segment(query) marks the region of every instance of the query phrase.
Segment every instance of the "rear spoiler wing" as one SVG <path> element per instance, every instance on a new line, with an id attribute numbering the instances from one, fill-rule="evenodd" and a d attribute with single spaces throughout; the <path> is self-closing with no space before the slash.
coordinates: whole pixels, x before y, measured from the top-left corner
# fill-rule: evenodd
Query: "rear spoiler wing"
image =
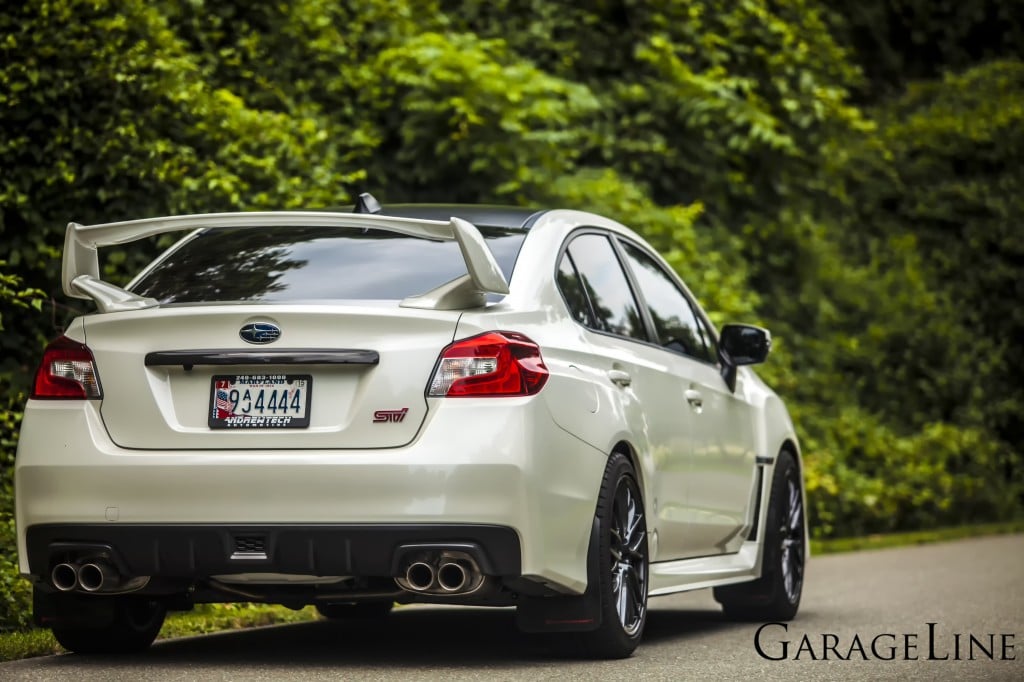
<path id="1" fill-rule="evenodd" d="M 66 232 L 62 268 L 62 288 L 69 297 L 94 300 L 100 312 L 118 312 L 159 306 L 159 301 L 137 295 L 100 279 L 97 248 L 122 244 L 165 233 L 201 228 L 322 227 L 344 227 L 360 229 L 380 229 L 426 239 L 458 242 L 468 273 L 429 292 L 402 300 L 402 307 L 437 309 L 456 309 L 483 306 L 487 293 L 509 294 L 508 282 L 479 230 L 469 222 L 453 216 L 448 222 L 352 213 L 291 211 L 287 212 L 252 212 L 203 214 L 165 217 L 91 225 L 69 224 Z"/>

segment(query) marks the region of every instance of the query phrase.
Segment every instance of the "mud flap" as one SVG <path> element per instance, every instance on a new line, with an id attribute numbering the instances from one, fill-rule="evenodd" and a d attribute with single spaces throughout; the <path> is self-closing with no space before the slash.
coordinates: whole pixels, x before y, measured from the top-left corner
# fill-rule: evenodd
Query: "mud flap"
<path id="1" fill-rule="evenodd" d="M 535 633 L 592 631 L 600 627 L 602 620 L 602 606 L 600 596 L 599 563 L 598 559 L 600 524 L 599 518 L 594 517 L 587 558 L 587 588 L 583 595 L 568 597 L 524 597 L 517 607 L 517 626 L 522 632 Z"/>

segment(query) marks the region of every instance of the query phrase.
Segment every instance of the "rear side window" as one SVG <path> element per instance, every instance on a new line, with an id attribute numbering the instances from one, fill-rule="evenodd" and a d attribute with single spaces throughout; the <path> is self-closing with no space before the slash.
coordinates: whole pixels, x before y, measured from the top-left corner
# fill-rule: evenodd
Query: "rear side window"
<path id="1" fill-rule="evenodd" d="M 607 237 L 596 234 L 584 234 L 573 239 L 568 248 L 568 252 L 578 272 L 594 315 L 593 328 L 616 335 L 647 341 L 643 324 L 628 282 L 612 246 Z M 571 300 L 570 292 L 562 290 L 567 300 Z"/>
<path id="2" fill-rule="evenodd" d="M 588 299 L 581 279 L 568 253 L 565 253 L 560 262 L 557 277 L 558 284 L 572 316 L 578 323 L 588 326 L 593 326 Z"/>
<path id="3" fill-rule="evenodd" d="M 350 229 L 327 227 L 233 228 L 205 230 L 172 253 L 132 287 L 133 292 L 168 304 L 221 301 L 264 301 L 271 302 L 340 299 L 400 299 L 425 293 L 468 272 L 457 242 L 425 240 L 376 229 Z M 506 278 L 510 277 L 526 231 L 479 227 Z"/>
<path id="4" fill-rule="evenodd" d="M 708 362 L 715 362 L 705 346 L 703 332 L 689 300 L 657 262 L 640 249 L 628 242 L 622 242 L 626 257 L 648 307 L 660 345 L 679 353 Z"/>

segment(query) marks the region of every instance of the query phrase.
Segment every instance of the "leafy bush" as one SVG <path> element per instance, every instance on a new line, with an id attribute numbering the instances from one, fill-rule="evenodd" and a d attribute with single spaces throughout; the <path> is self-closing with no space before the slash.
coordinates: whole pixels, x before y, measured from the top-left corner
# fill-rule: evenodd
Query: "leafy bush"
<path id="1" fill-rule="evenodd" d="M 21 395 L 11 392 L 9 386 L 0 380 L 0 630 L 28 626 L 31 615 L 31 587 L 28 581 L 21 577 L 18 568 L 14 515 L 13 468 L 18 429 L 21 421 L 20 408 L 25 398 Z"/>
<path id="2" fill-rule="evenodd" d="M 830 420 L 823 439 L 809 439 L 803 446 L 809 450 L 805 474 L 814 537 L 849 537 L 867 534 L 921 529 L 1014 518 L 1019 515 L 1019 497 L 1023 491 L 1019 484 L 1004 477 L 1006 469 L 1023 465 L 1018 456 L 981 431 L 963 428 L 940 422 L 926 425 L 922 430 L 902 437 L 874 416 L 852 408 Z"/>
<path id="3" fill-rule="evenodd" d="M 29 582 L 20 577 L 16 550 L 16 534 L 14 516 L 13 469 L 24 396 L 12 387 L 9 380 L 0 372 L 0 629 L 26 626 L 30 621 L 31 589 Z M 0 260 L 0 331 L 6 318 L 13 317 L 12 312 L 24 314 L 30 310 L 41 310 L 42 292 L 24 287 L 19 277 L 4 271 L 7 264 Z"/>

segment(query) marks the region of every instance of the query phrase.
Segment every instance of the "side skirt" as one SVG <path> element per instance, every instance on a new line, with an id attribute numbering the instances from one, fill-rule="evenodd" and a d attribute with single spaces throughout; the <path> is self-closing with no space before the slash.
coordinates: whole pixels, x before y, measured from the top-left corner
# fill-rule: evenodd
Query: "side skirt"
<path id="1" fill-rule="evenodd" d="M 738 553 L 654 563 L 650 564 L 650 597 L 685 591 L 755 580 L 760 577 L 761 545 L 754 541 L 745 541 Z"/>
<path id="2" fill-rule="evenodd" d="M 650 567 L 650 585 L 649 596 L 657 596 L 679 592 L 753 581 L 761 577 L 763 547 L 760 541 L 765 535 L 763 528 L 770 496 L 768 490 L 772 477 L 774 458 L 757 456 L 757 473 L 752 492 L 752 513 L 745 541 L 740 546 L 738 551 L 733 553 L 652 563 Z"/>

